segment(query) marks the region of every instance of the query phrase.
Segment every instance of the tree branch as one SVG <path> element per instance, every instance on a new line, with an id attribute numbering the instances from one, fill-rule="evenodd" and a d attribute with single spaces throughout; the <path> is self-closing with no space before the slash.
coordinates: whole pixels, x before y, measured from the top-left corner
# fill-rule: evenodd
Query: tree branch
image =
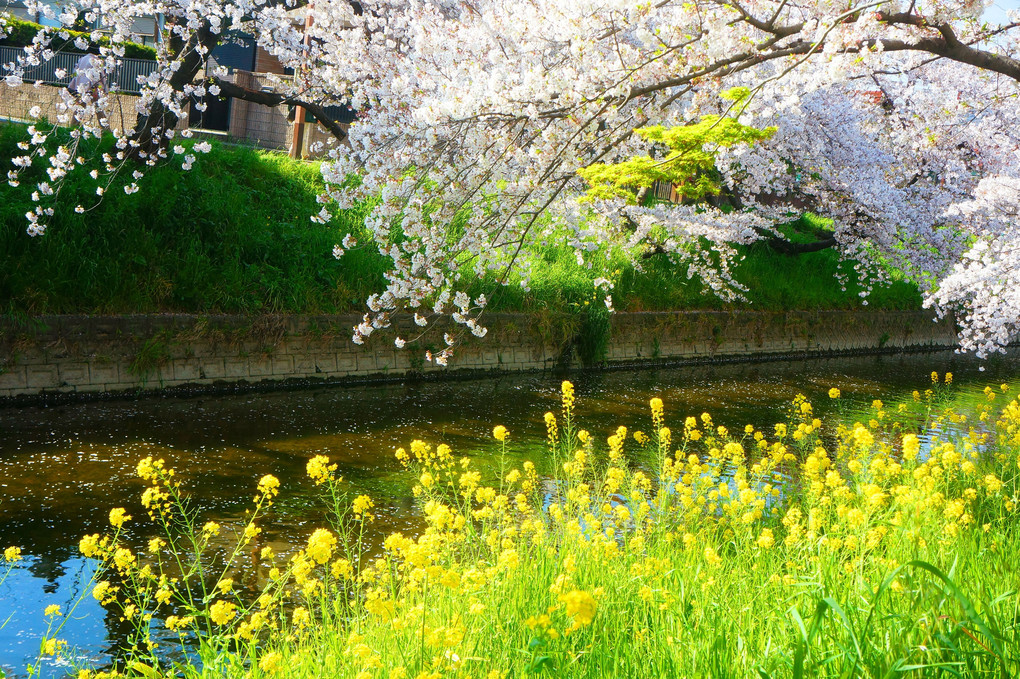
<path id="1" fill-rule="evenodd" d="M 276 92 L 256 90 L 244 87 L 215 76 L 209 79 L 211 83 L 216 84 L 220 88 L 222 95 L 227 96 L 270 107 L 274 107 L 286 104 L 300 106 L 312 114 L 337 140 L 342 142 L 347 139 L 348 134 L 341 124 L 331 119 L 323 106 L 317 103 L 304 100 L 294 96 L 287 96 Z"/>

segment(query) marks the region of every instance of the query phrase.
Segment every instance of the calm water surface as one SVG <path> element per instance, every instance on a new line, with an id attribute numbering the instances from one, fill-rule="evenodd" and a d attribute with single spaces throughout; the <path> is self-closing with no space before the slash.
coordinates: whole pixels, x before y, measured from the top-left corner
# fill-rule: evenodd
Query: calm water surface
<path id="1" fill-rule="evenodd" d="M 492 425 L 503 424 L 511 431 L 511 455 L 543 465 L 544 412 L 558 409 L 560 377 L 545 374 L 472 381 L 329 388 L 292 392 L 96 403 L 0 409 L 0 547 L 20 545 L 24 559 L 0 588 L 0 668 L 10 676 L 23 676 L 27 664 L 35 660 L 46 625 L 42 610 L 53 602 L 66 608 L 87 586 L 93 566 L 76 551 L 82 534 L 106 531 L 109 508 L 123 505 L 140 520 L 144 515 L 137 498 L 143 487 L 134 472 L 137 461 L 148 454 L 164 458 L 204 509 L 203 520 L 217 520 L 226 528 L 240 524 L 258 478 L 270 472 L 282 481 L 281 499 L 263 525 L 266 542 L 280 553 L 322 523 L 322 509 L 303 471 L 308 458 L 319 453 L 331 457 L 354 492 L 372 495 L 378 507 L 373 540 L 396 530 L 414 533 L 419 525 L 408 480 L 393 457 L 393 450 L 415 438 L 451 444 L 456 454 L 493 459 Z M 974 390 L 1020 377 L 1020 356 L 1012 355 L 985 362 L 985 373 L 972 358 L 943 353 L 726 365 L 574 375 L 580 422 L 602 440 L 619 425 L 649 429 L 648 400 L 659 395 L 666 403 L 667 421 L 677 428 L 685 415 L 712 412 L 716 422 L 734 428 L 750 423 L 762 427 L 785 419 L 785 408 L 798 392 L 807 395 L 821 418 L 832 406 L 825 392 L 838 386 L 846 399 L 869 404 L 873 398 L 893 400 L 930 385 L 930 371 L 953 371 L 958 389 Z M 103 664 L 128 630 L 88 596 L 61 633 L 83 659 Z M 139 546 L 149 537 L 147 521 L 133 521 L 132 525 Z M 42 669 L 46 675 L 61 675 L 66 669 L 49 664 Z"/>

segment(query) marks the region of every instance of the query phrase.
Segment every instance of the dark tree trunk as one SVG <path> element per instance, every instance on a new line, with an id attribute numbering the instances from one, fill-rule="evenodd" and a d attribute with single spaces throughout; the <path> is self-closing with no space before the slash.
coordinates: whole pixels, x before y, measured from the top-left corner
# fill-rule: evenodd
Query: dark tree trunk
<path id="1" fill-rule="evenodd" d="M 176 36 L 171 36 L 169 46 L 172 53 L 185 55 L 178 70 L 172 74 L 168 84 L 174 92 L 181 92 L 186 85 L 193 83 L 205 63 L 205 58 L 219 42 L 219 36 L 213 33 L 207 24 L 201 27 L 187 43 Z M 150 156 L 168 145 L 169 141 L 165 134 L 166 130 L 175 128 L 179 121 L 179 116 L 157 100 L 147 114 L 139 114 L 136 123 L 136 130 L 133 138 L 137 145 L 134 153 L 142 152 Z M 206 48 L 204 56 L 195 48 L 200 44 Z"/>

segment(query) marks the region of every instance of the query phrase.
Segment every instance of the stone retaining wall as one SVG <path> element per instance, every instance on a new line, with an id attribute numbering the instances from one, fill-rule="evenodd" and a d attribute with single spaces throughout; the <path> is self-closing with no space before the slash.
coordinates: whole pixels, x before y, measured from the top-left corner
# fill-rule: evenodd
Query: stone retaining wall
<path id="1" fill-rule="evenodd" d="M 577 317 L 490 313 L 484 320 L 490 331 L 485 339 L 463 338 L 449 367 L 442 368 L 423 360 L 424 350 L 443 347 L 442 333 L 452 328 L 433 327 L 415 343 L 399 350 L 393 346 L 394 336 L 412 337 L 419 328 L 402 318 L 392 328 L 377 332 L 364 347 L 350 342 L 351 328 L 361 320 L 356 316 L 311 316 L 147 315 L 110 317 L 46 316 L 23 322 L 0 320 L 0 405 L 49 397 L 70 398 L 166 389 L 227 390 L 253 384 L 268 388 L 306 383 L 343 382 L 427 375 L 432 376 L 577 367 L 577 335 L 585 330 Z M 603 364 L 611 366 L 690 362 L 724 359 L 949 348 L 958 340 L 951 318 L 934 323 L 930 312 L 719 312 L 619 313 L 610 317 L 610 333 Z"/>

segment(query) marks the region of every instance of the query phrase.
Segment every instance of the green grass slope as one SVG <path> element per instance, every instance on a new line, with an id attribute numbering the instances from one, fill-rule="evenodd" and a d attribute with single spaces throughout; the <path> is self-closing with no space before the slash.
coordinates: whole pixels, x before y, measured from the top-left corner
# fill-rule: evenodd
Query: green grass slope
<path id="1" fill-rule="evenodd" d="M 313 224 L 308 217 L 318 211 L 315 196 L 323 187 L 317 164 L 294 161 L 279 153 L 215 144 L 211 153 L 201 156 L 189 173 L 175 163 L 149 170 L 136 194 L 126 196 L 118 179 L 97 204 L 94 181 L 81 172 L 66 183 L 45 237 L 27 237 L 24 214 L 35 206 L 29 196 L 44 175 L 41 162 L 23 175 L 20 187 L 0 186 L 0 314 L 66 313 L 221 312 L 337 313 L 362 310 L 365 297 L 383 288 L 387 261 L 369 245 L 352 249 L 339 261 L 332 257 L 332 246 L 349 231 L 367 243 L 363 226 L 364 209 L 342 212 L 327 225 Z M 745 257 L 736 267 L 735 277 L 750 288 L 749 304 L 727 304 L 705 291 L 703 283 L 658 255 L 643 262 L 639 272 L 622 255 L 598 253 L 593 268 L 578 267 L 572 249 L 536 245 L 526 254 L 535 261 L 526 291 L 515 278 L 504 288 L 492 277 L 480 279 L 468 273 L 471 262 L 466 262 L 464 283 L 474 294 L 487 293 L 494 311 L 581 311 L 588 304 L 601 304 L 601 296 L 594 294 L 593 279 L 604 275 L 618 281 L 612 298 L 621 311 L 742 308 L 781 309 L 846 309 L 861 305 L 855 283 L 843 292 L 836 279 L 838 258 L 832 250 L 791 257 L 759 245 L 741 249 Z M 921 300 L 915 286 L 898 280 L 893 285 L 876 289 L 870 299 L 871 309 L 918 308 Z M 0 123 L 0 165 L 5 173 L 26 134 L 24 126 Z M 792 232 L 819 229 L 822 221 L 805 218 Z M 72 209 L 79 203 L 91 209 L 80 215 Z"/>

